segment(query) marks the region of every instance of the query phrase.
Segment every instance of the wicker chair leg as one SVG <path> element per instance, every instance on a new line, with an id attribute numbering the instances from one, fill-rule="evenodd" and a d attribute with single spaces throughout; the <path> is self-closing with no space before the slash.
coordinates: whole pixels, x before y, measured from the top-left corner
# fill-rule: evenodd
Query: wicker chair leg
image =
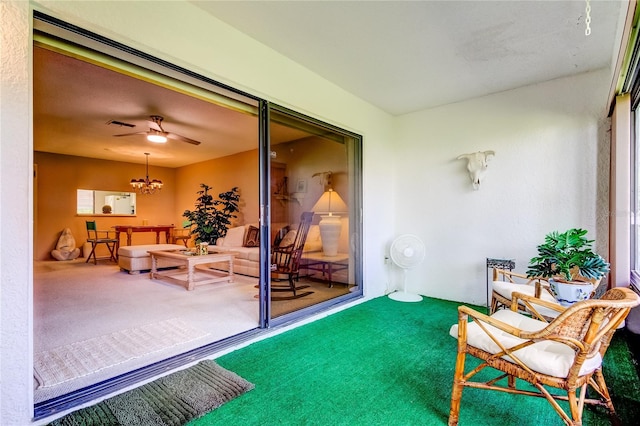
<path id="1" fill-rule="evenodd" d="M 574 423 L 574 422 L 558 403 L 548 390 L 540 383 L 533 383 L 535 387 L 539 390 L 541 395 L 543 395 L 562 419 L 566 425 L 577 425 L 582 423 Z M 577 399 L 575 395 L 575 390 L 573 391 L 568 391 L 568 401 L 571 408 L 571 411 L 573 414 L 574 404 L 577 408 Z M 573 397 L 573 403 L 572 400 L 572 395 Z"/>
<path id="2" fill-rule="evenodd" d="M 613 404 L 601 369 L 597 369 L 594 373 L 589 383 L 594 390 L 598 393 L 602 400 L 603 405 L 605 405 L 609 411 L 612 416 L 616 415 L 615 409 Z"/>
<path id="3" fill-rule="evenodd" d="M 451 400 L 450 412 L 448 422 L 448 426 L 454 426 L 458 425 L 461 399 L 464 386 L 462 383 L 464 374 L 465 352 L 458 352 L 456 362 L 456 368 L 454 373 L 454 377 Z"/>
<path id="4" fill-rule="evenodd" d="M 580 426 L 582 425 L 582 410 L 583 406 L 584 396 L 586 392 L 586 387 L 582 387 L 580 390 L 581 396 L 579 400 L 574 390 L 569 390 L 568 393 L 569 406 L 571 414 L 572 421 L 566 424 Z"/>
<path id="5" fill-rule="evenodd" d="M 498 302 L 494 295 L 492 295 L 490 310 L 489 315 L 491 315 L 495 313 L 497 311 L 498 307 Z"/>

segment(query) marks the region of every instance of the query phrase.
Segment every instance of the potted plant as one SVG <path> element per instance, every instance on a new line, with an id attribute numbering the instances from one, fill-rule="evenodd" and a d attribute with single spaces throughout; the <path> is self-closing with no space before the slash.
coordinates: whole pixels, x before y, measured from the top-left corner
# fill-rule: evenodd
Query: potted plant
<path id="1" fill-rule="evenodd" d="M 549 279 L 551 290 L 555 297 L 561 305 L 568 306 L 579 300 L 583 300 L 588 298 L 601 278 L 609 272 L 609 264 L 599 255 L 592 251 L 593 240 L 586 239 L 587 230 L 572 228 L 563 233 L 553 232 L 546 235 L 545 242 L 537 247 L 538 255 L 531 259 L 527 272 L 528 278 L 536 277 Z"/>
<path id="2" fill-rule="evenodd" d="M 237 217 L 234 213 L 238 211 L 238 203 L 239 199 L 238 188 L 234 187 L 229 191 L 220 193 L 217 200 L 208 192 L 213 188 L 203 183 L 204 184 L 200 184 L 202 190 L 198 191 L 199 196 L 196 201 L 195 206 L 195 210 L 185 210 L 182 216 L 191 222 L 191 229 L 190 234 L 196 236 L 196 243 L 202 243 L 215 244 L 217 239 L 225 236 L 232 219 Z"/>

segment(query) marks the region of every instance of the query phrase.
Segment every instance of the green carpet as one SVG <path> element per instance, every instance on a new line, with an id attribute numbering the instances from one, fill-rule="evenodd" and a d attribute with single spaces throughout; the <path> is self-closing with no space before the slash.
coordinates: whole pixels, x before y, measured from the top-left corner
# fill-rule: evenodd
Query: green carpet
<path id="1" fill-rule="evenodd" d="M 138 425 L 142 426 L 155 425 L 184 425 L 189 421 L 220 406 L 230 400 L 253 388 L 253 385 L 235 374 L 222 368 L 213 361 L 205 360 L 190 368 L 176 372 L 132 390 L 106 400 L 96 405 L 76 411 L 50 423 L 55 426 L 85 426 L 120 425 L 125 426 Z"/>
<path id="2" fill-rule="evenodd" d="M 457 303 L 431 299 L 416 303 L 400 303 L 381 297 L 312 323 L 248 346 L 217 359 L 218 364 L 236 372 L 256 385 L 254 390 L 191 422 L 190 426 L 217 425 L 442 425 L 447 423 L 457 341 L 448 335 L 449 327 L 457 321 Z M 541 399 L 466 388 L 463 392 L 460 425 L 562 425 L 560 418 L 546 401 Z M 637 377 L 624 337 L 624 332 L 618 332 L 605 359 L 605 374 L 623 424 L 635 424 L 640 415 L 640 390 Z M 585 408 L 584 425 L 610 425 L 606 412 L 599 409 Z M 469 366 L 473 358 L 467 357 Z"/>

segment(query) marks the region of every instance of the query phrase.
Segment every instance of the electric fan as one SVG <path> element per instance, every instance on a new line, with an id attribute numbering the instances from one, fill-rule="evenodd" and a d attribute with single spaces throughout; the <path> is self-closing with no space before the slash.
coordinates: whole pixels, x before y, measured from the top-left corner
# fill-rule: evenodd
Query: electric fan
<path id="1" fill-rule="evenodd" d="M 422 296 L 406 292 L 406 280 L 407 270 L 416 266 L 424 260 L 425 254 L 425 247 L 423 243 L 417 236 L 409 234 L 398 236 L 393 242 L 390 249 L 390 257 L 395 264 L 403 270 L 403 282 L 402 291 L 395 291 L 388 296 L 394 300 L 404 302 L 418 302 L 422 300 Z"/>

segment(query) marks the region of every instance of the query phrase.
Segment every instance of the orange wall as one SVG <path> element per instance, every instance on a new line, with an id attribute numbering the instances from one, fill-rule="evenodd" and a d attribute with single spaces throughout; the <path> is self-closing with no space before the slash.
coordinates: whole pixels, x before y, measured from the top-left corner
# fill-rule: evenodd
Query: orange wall
<path id="1" fill-rule="evenodd" d="M 193 209 L 200 183 L 205 183 L 213 187 L 214 196 L 235 186 L 240 188 L 240 213 L 236 223 L 258 222 L 258 161 L 257 150 L 248 152 L 195 164 L 176 169 L 149 166 L 149 176 L 163 181 L 164 186 L 161 192 L 150 196 L 137 195 L 137 216 L 77 216 L 76 211 L 76 189 L 87 189 L 131 192 L 129 182 L 131 178 L 144 177 L 144 166 L 139 164 L 109 161 L 81 157 L 35 152 L 34 159 L 38 172 L 34 191 L 36 211 L 35 216 L 34 259 L 39 260 L 51 259 L 50 253 L 54 248 L 63 229 L 69 227 L 79 248 L 86 240 L 85 220 L 96 220 L 99 229 L 109 229 L 114 225 L 142 225 L 145 220 L 151 225 L 168 224 L 180 225 L 184 219 L 181 214 L 187 209 Z M 147 244 L 155 242 L 155 233 L 135 233 L 132 238 L 133 244 Z M 125 236 L 121 236 L 122 243 L 126 244 Z M 99 257 L 106 252 L 98 252 Z"/>
<path id="2" fill-rule="evenodd" d="M 251 223 L 257 223 L 259 216 L 259 176 L 258 149 L 190 165 L 176 170 L 176 178 L 180 190 L 175 195 L 175 208 L 174 215 L 181 219 L 174 223 L 182 223 L 182 212 L 186 210 L 193 210 L 198 196 L 197 192 L 201 190 L 200 184 L 204 183 L 212 187 L 210 194 L 217 198 L 219 193 L 228 191 L 236 185 L 239 189 L 240 199 L 238 217 L 232 223 L 233 225 Z"/>
<path id="3" fill-rule="evenodd" d="M 39 152 L 33 154 L 38 173 L 34 188 L 36 197 L 34 259 L 39 260 L 51 259 L 50 252 L 54 249 L 61 232 L 66 227 L 70 228 L 79 248 L 86 240 L 85 220 L 95 219 L 100 229 L 109 229 L 114 225 L 142 225 L 145 220 L 149 225 L 171 224 L 180 225 L 184 219 L 182 212 L 193 209 L 202 182 L 210 186 L 215 197 L 235 186 L 239 188 L 240 199 L 238 217 L 232 224 L 257 223 L 259 218 L 259 180 L 258 149 L 174 169 L 153 166 L 149 166 L 149 177 L 163 180 L 164 186 L 161 192 L 150 196 L 137 195 L 137 216 L 114 216 L 110 215 L 80 216 L 76 215 L 76 189 L 86 189 L 131 192 L 129 182 L 131 178 L 143 177 L 145 165 Z M 291 223 L 298 223 L 301 212 L 310 210 L 323 192 L 319 178 L 311 175 L 320 172 L 332 170 L 334 188 L 349 206 L 347 165 L 343 146 L 318 138 L 307 138 L 296 142 L 279 145 L 273 148 L 278 152 L 278 161 L 286 162 L 290 184 L 289 191 L 293 193 L 299 180 L 306 180 L 307 192 L 299 195 L 298 202 L 292 200 L 286 203 Z M 132 239 L 132 244 L 150 244 L 155 242 L 155 233 L 134 233 Z M 339 250 L 348 251 L 349 232 L 348 220 L 345 214 Z M 121 236 L 122 244 L 126 244 L 125 236 Z M 107 254 L 100 251 L 99 256 Z"/>
<path id="4" fill-rule="evenodd" d="M 89 216 L 77 216 L 76 211 L 76 189 L 87 189 L 132 192 L 129 183 L 131 178 L 144 177 L 145 172 L 144 165 L 139 164 L 110 161 L 81 157 L 35 152 L 34 159 L 38 171 L 34 193 L 37 198 L 35 216 L 37 232 L 35 236 L 34 255 L 35 260 L 50 259 L 50 253 L 55 247 L 60 234 L 64 228 L 70 228 L 78 247 L 82 247 L 86 239 L 86 220 L 96 220 L 99 229 L 109 229 L 114 225 L 142 225 L 143 219 L 147 219 L 149 224 L 166 224 L 177 223 L 174 216 L 175 170 L 168 168 L 149 166 L 149 174 L 151 178 L 161 179 L 165 185 L 160 193 L 150 196 L 137 196 L 137 216 L 111 216 L 107 215 Z M 142 244 L 155 241 L 155 234 L 138 233 L 134 237 L 136 243 Z M 100 251 L 99 256 L 105 254 Z"/>

